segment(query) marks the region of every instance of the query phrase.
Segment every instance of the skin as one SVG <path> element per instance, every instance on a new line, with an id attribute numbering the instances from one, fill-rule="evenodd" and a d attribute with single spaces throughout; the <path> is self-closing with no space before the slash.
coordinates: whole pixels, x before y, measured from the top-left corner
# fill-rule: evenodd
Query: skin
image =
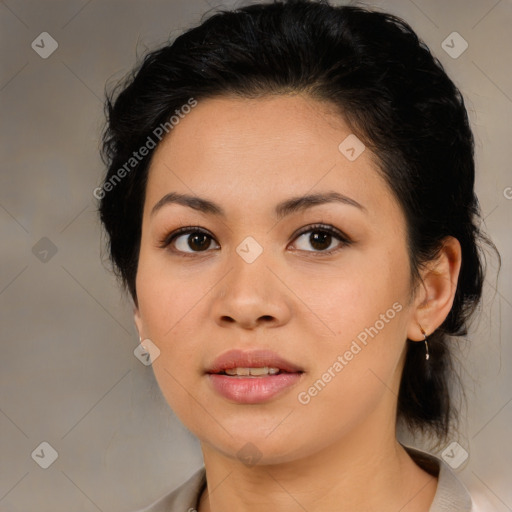
<path id="1" fill-rule="evenodd" d="M 201 441 L 210 492 L 202 494 L 199 511 L 261 511 L 265 505 L 281 512 L 341 510 L 427 512 L 436 491 L 437 479 L 419 468 L 396 440 L 395 426 L 397 396 L 407 340 L 423 341 L 420 324 L 429 334 L 443 322 L 452 305 L 460 264 L 460 246 L 454 238 L 448 238 L 437 260 L 422 270 L 422 284 L 411 283 L 404 213 L 381 175 L 369 148 L 351 162 L 337 148 L 351 131 L 342 118 L 327 111 L 330 106 L 302 95 L 282 95 L 251 99 L 223 97 L 201 101 L 156 149 L 149 172 L 143 216 L 140 256 L 136 281 L 137 301 L 133 315 L 142 340 L 149 338 L 161 351 L 152 366 L 163 393 L 175 413 Z M 305 370 L 298 384 L 265 403 L 254 405 L 235 404 L 214 392 L 204 371 L 219 354 L 231 349 L 270 349 Z M 364 329 L 373 325 L 397 302 L 402 308 L 306 406 L 296 398 L 326 372 Z M 277 220 L 274 205 L 293 196 L 332 191 L 348 196 L 364 208 L 337 202 L 320 204 Z M 167 204 L 152 214 L 153 207 L 169 192 L 195 195 L 213 201 L 226 211 L 223 218 L 179 204 Z M 207 251 L 195 251 L 187 243 L 191 234 L 184 234 L 164 249 L 158 243 L 179 227 L 202 227 L 213 237 Z M 334 237 L 319 248 L 310 242 L 311 231 L 297 238 L 297 230 L 319 222 L 340 229 L 352 242 L 345 245 Z M 264 250 L 253 263 L 248 263 L 237 254 L 236 247 L 250 235 Z M 236 455 L 249 442 L 258 458 L 256 465 L 247 465 Z"/>

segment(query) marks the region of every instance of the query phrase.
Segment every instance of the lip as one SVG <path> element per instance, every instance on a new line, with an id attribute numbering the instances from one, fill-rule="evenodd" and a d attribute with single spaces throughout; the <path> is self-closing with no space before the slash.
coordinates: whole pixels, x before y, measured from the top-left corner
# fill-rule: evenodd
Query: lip
<path id="1" fill-rule="evenodd" d="M 213 374 L 221 372 L 227 369 L 239 367 L 275 367 L 285 372 L 294 373 L 303 372 L 303 369 L 288 361 L 272 351 L 268 350 L 254 350 L 250 351 L 236 350 L 229 350 L 216 358 L 205 373 Z"/>
<path id="2" fill-rule="evenodd" d="M 289 389 L 299 382 L 303 372 L 301 368 L 269 350 L 255 350 L 251 351 L 229 350 L 216 358 L 206 372 L 209 381 L 215 391 L 225 398 L 236 403 L 245 404 L 255 404 L 268 401 Z M 279 368 L 282 373 L 255 377 L 237 376 L 229 376 L 222 373 L 224 370 L 238 367 L 248 368 L 253 367 L 272 367 Z"/>

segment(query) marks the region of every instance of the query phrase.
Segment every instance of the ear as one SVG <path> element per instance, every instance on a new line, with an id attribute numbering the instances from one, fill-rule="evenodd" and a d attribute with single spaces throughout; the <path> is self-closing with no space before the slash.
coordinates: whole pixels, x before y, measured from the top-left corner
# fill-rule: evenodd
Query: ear
<path id="1" fill-rule="evenodd" d="M 425 268 L 420 271 L 421 280 L 416 291 L 415 304 L 415 309 L 407 335 L 410 340 L 420 341 L 424 339 L 420 326 L 424 329 L 427 335 L 433 332 L 444 322 L 452 307 L 457 287 L 461 263 L 461 249 L 459 241 L 452 236 L 444 238 L 442 246 L 436 259 L 427 263 Z"/>
<path id="2" fill-rule="evenodd" d="M 145 338 L 143 326 L 143 323 L 138 306 L 134 304 L 133 312 L 134 316 L 134 320 L 139 337 L 142 340 L 146 339 Z"/>

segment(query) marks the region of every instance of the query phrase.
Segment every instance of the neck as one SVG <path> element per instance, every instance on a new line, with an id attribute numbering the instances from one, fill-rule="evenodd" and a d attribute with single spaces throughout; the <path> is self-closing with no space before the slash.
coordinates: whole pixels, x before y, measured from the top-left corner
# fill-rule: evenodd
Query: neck
<path id="1" fill-rule="evenodd" d="M 243 512 L 261 511 L 265 505 L 281 512 L 296 512 L 306 510 L 310 512 L 348 510 L 352 512 L 375 511 L 383 512 L 400 510 L 404 512 L 427 512 L 435 494 L 437 480 L 417 466 L 404 449 L 396 440 L 394 425 L 384 428 L 376 422 L 367 422 L 337 443 L 306 457 L 288 462 L 247 466 L 237 459 L 227 457 L 207 445 L 202 445 L 209 491 L 201 497 L 199 512 L 218 512 L 228 510 Z"/>

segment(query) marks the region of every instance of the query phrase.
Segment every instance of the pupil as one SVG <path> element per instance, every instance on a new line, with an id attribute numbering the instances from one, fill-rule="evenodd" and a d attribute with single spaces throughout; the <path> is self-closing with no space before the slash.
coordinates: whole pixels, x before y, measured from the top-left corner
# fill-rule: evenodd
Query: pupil
<path id="1" fill-rule="evenodd" d="M 310 235 L 310 242 L 313 247 L 320 250 L 328 248 L 331 242 L 331 236 L 329 233 L 315 232 Z"/>
<path id="2" fill-rule="evenodd" d="M 331 242 L 331 236 L 329 233 L 321 232 L 315 232 L 310 235 L 310 242 L 312 246 L 316 249 L 320 250 L 325 249 L 329 247 Z M 198 233 L 190 236 L 188 242 L 189 247 L 194 250 L 203 251 L 207 249 L 209 245 L 208 239 L 207 235 Z"/>
<path id="3" fill-rule="evenodd" d="M 202 251 L 207 249 L 209 245 L 209 243 L 204 243 L 209 241 L 208 240 L 208 236 L 204 234 L 199 233 L 197 234 L 191 235 L 188 240 L 188 244 L 191 249 L 199 251 Z"/>

